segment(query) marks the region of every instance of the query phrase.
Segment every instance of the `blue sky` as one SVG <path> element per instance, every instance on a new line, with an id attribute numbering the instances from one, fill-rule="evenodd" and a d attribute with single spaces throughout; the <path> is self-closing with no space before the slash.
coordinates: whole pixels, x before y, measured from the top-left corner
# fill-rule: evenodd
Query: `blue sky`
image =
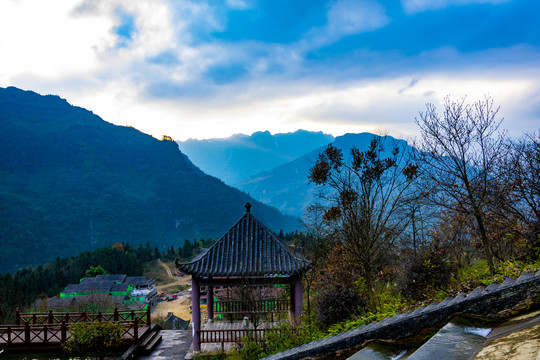
<path id="1" fill-rule="evenodd" d="M 340 135 L 347 132 L 386 131 L 397 137 L 407 138 L 418 134 L 413 120 L 427 103 L 441 104 L 446 94 L 456 99 L 465 96 L 471 103 L 489 94 L 501 108 L 500 115 L 505 118 L 503 125 L 514 136 L 540 128 L 540 112 L 540 2 L 536 0 L 338 0 L 329 1 L 269 0 L 178 1 L 156 0 L 121 1 L 117 0 L 0 0 L 0 86 L 15 86 L 45 94 L 58 94 L 73 104 L 85 107 L 112 123 L 132 126 L 157 137 L 166 134 L 176 139 L 220 137 L 263 130 L 286 132 L 301 128 Z"/>

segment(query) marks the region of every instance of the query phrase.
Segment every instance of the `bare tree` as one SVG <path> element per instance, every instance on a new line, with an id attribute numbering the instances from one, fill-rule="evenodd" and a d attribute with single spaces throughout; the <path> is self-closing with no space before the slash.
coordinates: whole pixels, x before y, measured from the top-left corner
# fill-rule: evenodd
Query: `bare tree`
<path id="1" fill-rule="evenodd" d="M 307 207 L 303 219 L 306 230 L 305 234 L 302 234 L 294 239 L 295 250 L 301 257 L 311 260 L 311 265 L 309 270 L 302 273 L 302 284 L 303 282 L 306 298 L 306 304 L 307 318 L 310 322 L 312 313 L 311 296 L 314 282 L 317 278 L 319 271 L 328 260 L 328 256 L 331 250 L 329 241 L 327 240 L 329 235 L 328 228 L 324 225 L 322 218 L 326 208 L 317 202 Z"/>
<path id="2" fill-rule="evenodd" d="M 446 96 L 442 116 L 433 104 L 426 104 L 426 112 L 421 112 L 415 120 L 421 131 L 421 141 L 415 146 L 420 150 L 417 154 L 421 164 L 423 178 L 427 180 L 425 186 L 429 190 L 431 203 L 451 211 L 456 211 L 471 215 L 475 220 L 477 230 L 490 271 L 496 272 L 488 234 L 486 212 L 490 205 L 494 204 L 500 187 L 499 163 L 507 150 L 504 132 L 498 131 L 502 120 L 497 120 L 498 107 L 495 107 L 491 98 L 487 96 L 483 100 L 470 105 L 465 103 L 465 98 L 455 101 Z"/>
<path id="3" fill-rule="evenodd" d="M 272 302 L 282 295 L 282 289 L 269 285 L 260 284 L 256 279 L 244 277 L 233 286 L 231 286 L 227 292 L 226 299 L 229 301 L 238 301 L 240 306 L 237 311 L 240 311 L 243 316 L 247 317 L 254 330 L 252 334 L 255 341 L 261 340 L 257 336 L 257 330 L 261 325 L 267 314 L 266 312 L 272 306 Z"/>
<path id="4" fill-rule="evenodd" d="M 317 185 L 324 186 L 328 191 L 321 193 L 321 204 L 326 205 L 323 218 L 332 229 L 334 238 L 344 250 L 348 252 L 359 266 L 361 275 L 365 282 L 369 304 L 372 309 L 376 310 L 377 302 L 373 288 L 377 272 L 387 259 L 389 250 L 407 225 L 408 219 L 405 213 L 405 196 L 412 183 L 412 179 L 416 172 L 416 167 L 406 163 L 406 155 L 403 146 L 387 137 L 374 136 L 367 151 L 363 152 L 353 147 L 350 154 L 350 159 L 345 160 L 341 150 L 331 145 L 321 152 L 316 163 L 310 171 L 310 180 Z"/>
<path id="5" fill-rule="evenodd" d="M 540 232 L 540 132 L 525 135 L 522 139 L 512 144 L 512 150 L 506 162 L 506 183 L 509 189 L 506 201 L 506 208 L 524 224 L 525 234 L 520 234 L 537 243 Z"/>

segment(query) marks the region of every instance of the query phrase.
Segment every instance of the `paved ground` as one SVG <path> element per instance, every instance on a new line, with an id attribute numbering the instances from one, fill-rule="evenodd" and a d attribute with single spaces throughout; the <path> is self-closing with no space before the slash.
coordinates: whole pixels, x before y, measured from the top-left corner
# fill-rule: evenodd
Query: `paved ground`
<path id="1" fill-rule="evenodd" d="M 192 342 L 192 332 L 190 328 L 189 330 L 161 330 L 159 334 L 163 337 L 161 342 L 151 355 L 137 358 L 140 360 L 167 360 L 171 359 L 178 360 L 184 360 Z"/>
<path id="2" fill-rule="evenodd" d="M 473 359 L 478 360 L 504 359 L 521 360 L 540 360 L 540 311 L 536 311 L 513 319 L 494 329 L 488 336 L 485 346 Z"/>

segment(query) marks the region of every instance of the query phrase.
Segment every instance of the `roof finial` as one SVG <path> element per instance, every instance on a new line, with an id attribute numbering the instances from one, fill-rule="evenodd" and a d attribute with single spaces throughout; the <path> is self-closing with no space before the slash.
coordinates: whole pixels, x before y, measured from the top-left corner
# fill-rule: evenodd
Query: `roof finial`
<path id="1" fill-rule="evenodd" d="M 249 213 L 250 213 L 251 204 L 248 202 L 245 204 L 246 212 Z"/>

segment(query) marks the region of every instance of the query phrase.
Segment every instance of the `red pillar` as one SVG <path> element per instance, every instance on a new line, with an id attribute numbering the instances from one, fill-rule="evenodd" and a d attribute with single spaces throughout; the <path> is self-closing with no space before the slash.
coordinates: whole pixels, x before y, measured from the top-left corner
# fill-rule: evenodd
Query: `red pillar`
<path id="1" fill-rule="evenodd" d="M 296 300 L 295 291 L 296 293 L 296 288 L 295 283 L 290 283 L 289 288 L 290 288 L 289 311 L 289 318 L 291 326 L 294 326 L 295 322 L 294 320 L 296 317 L 295 311 L 296 307 L 295 300 Z"/>
<path id="2" fill-rule="evenodd" d="M 192 313 L 193 337 L 192 335 L 193 343 L 193 351 L 200 351 L 200 337 L 199 333 L 201 324 L 200 309 L 200 286 L 198 278 L 192 275 Z"/>
<path id="3" fill-rule="evenodd" d="M 214 295 L 213 286 L 209 285 L 208 287 L 207 285 L 207 314 L 208 320 L 212 320 L 214 316 Z"/>
<path id="4" fill-rule="evenodd" d="M 303 285 L 301 281 L 301 280 L 300 276 L 295 282 L 294 286 L 295 288 L 295 308 L 294 312 L 295 314 L 295 318 L 299 318 L 301 316 L 303 309 Z"/>

